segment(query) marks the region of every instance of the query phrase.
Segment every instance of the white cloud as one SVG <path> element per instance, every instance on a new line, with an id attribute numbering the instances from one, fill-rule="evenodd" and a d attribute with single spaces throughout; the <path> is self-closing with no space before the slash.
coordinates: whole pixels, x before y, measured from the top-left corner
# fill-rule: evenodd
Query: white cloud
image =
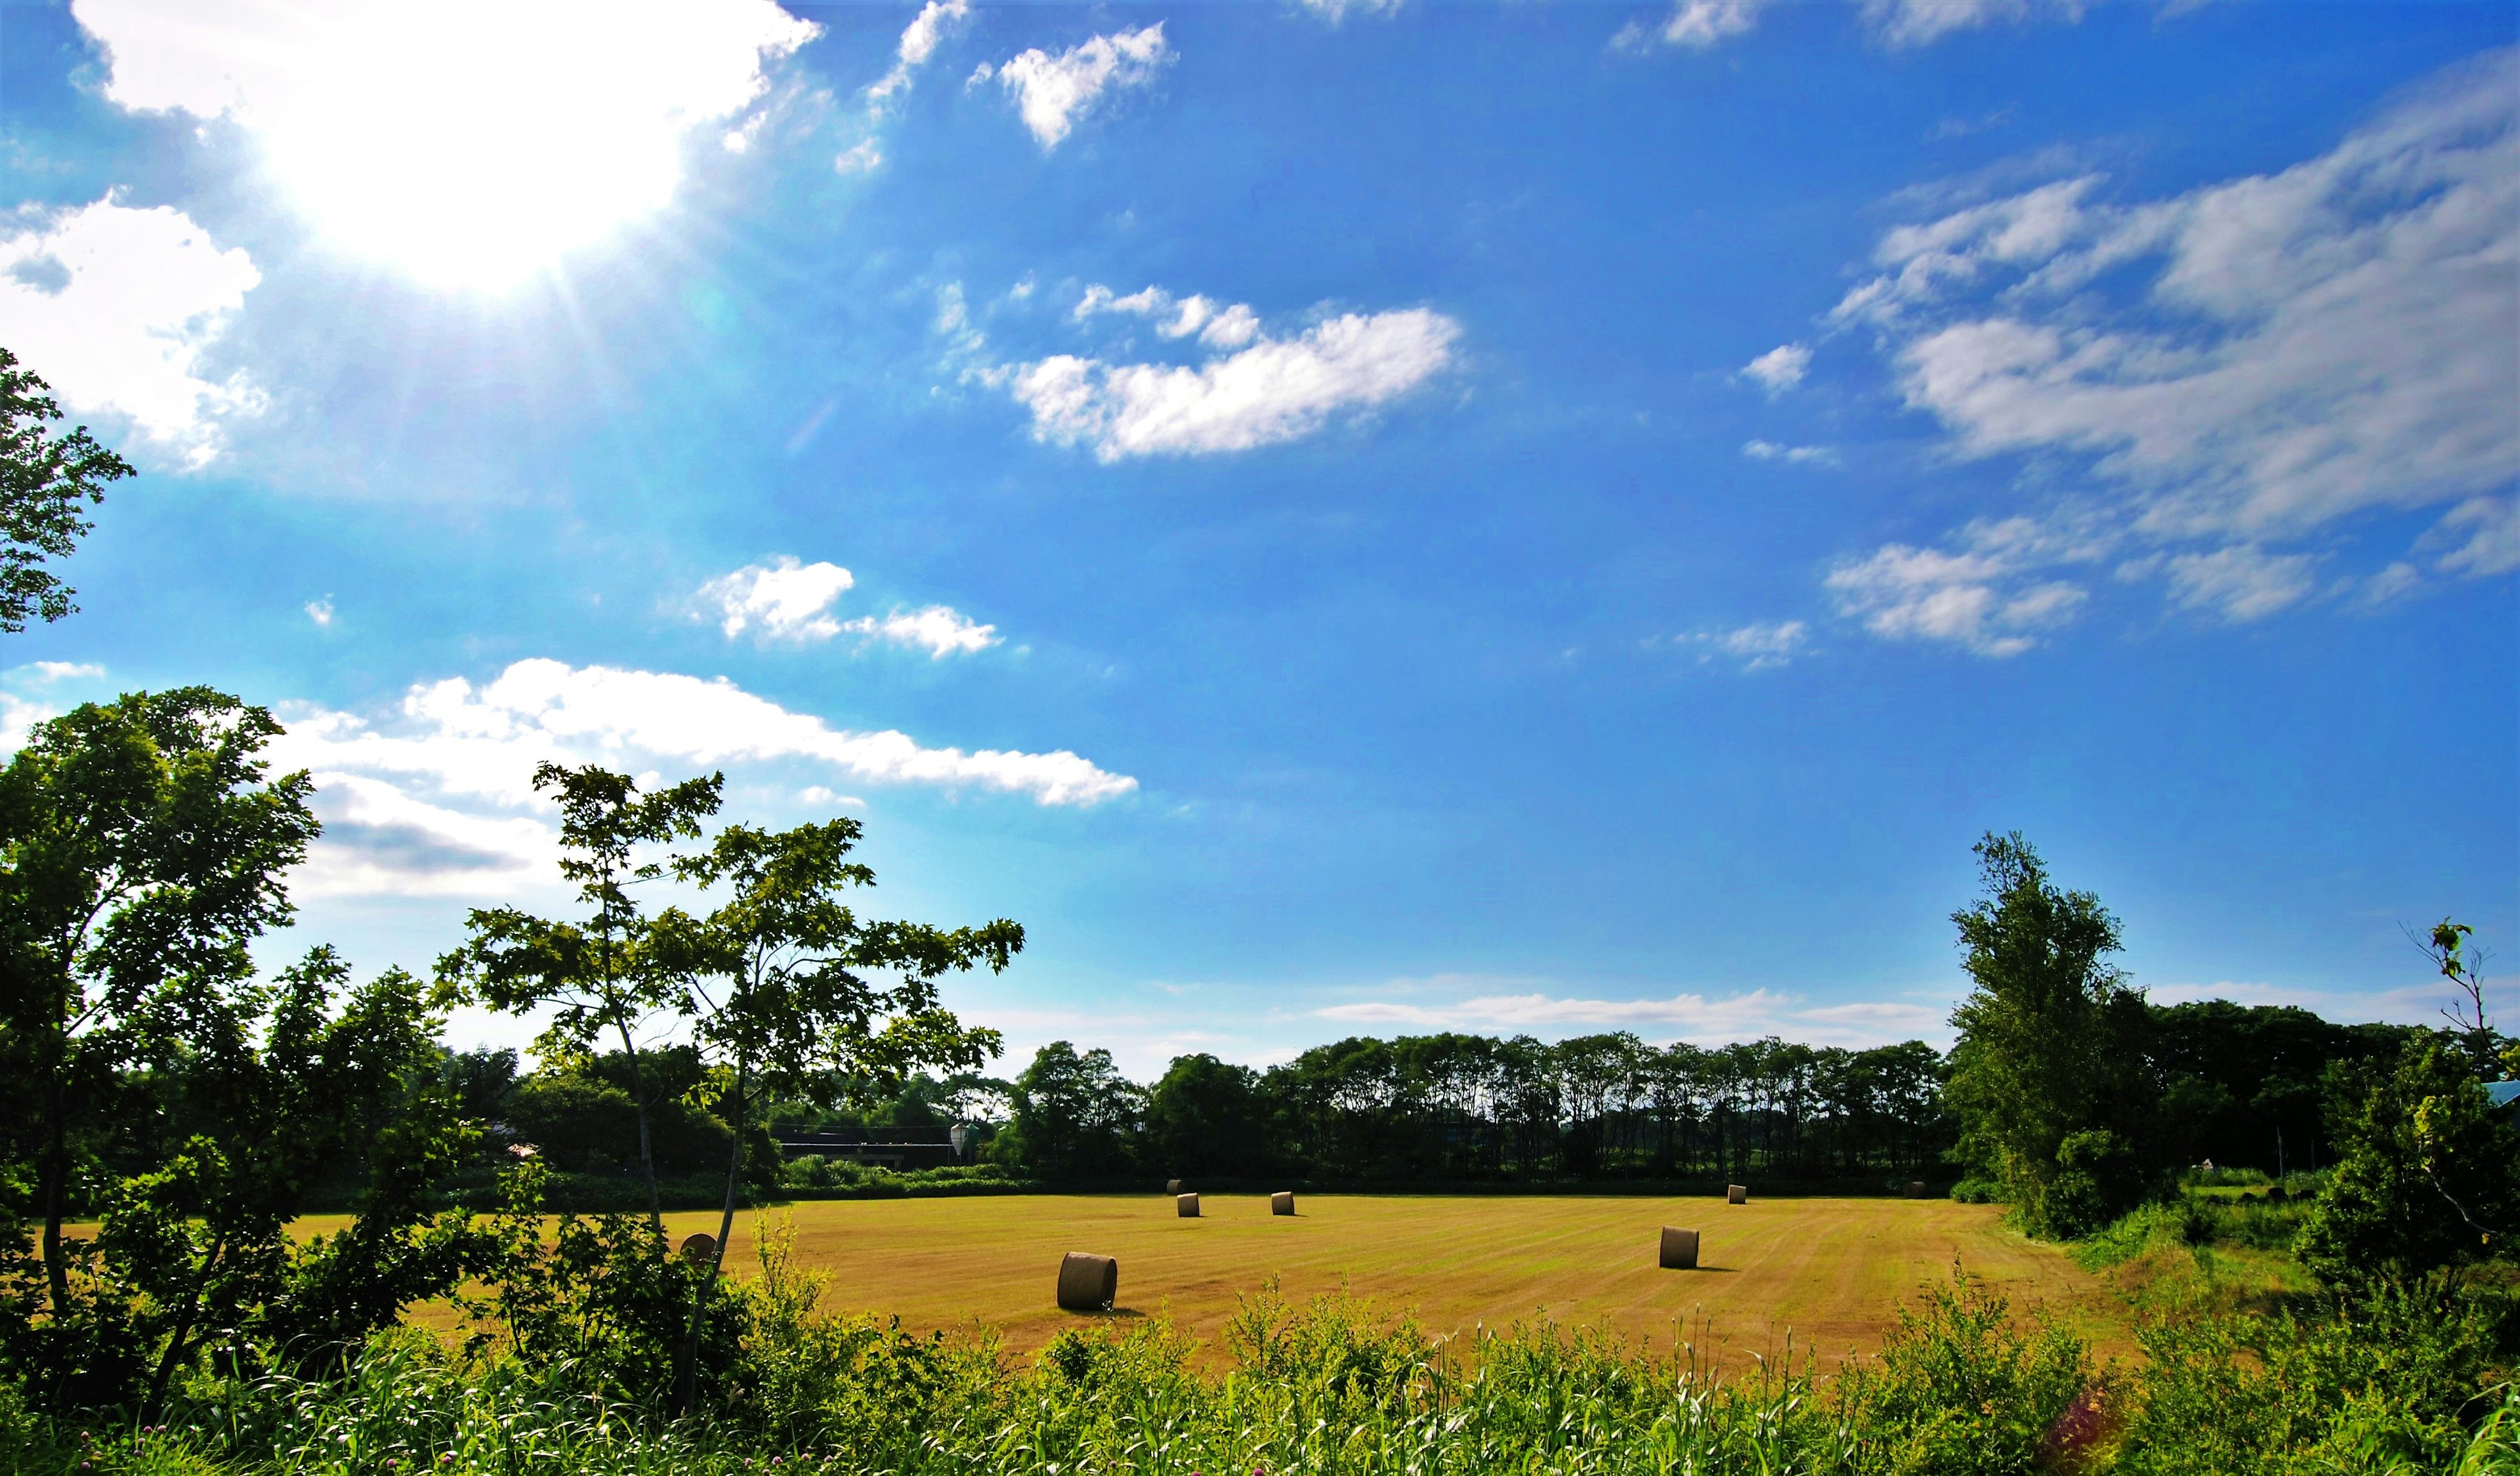
<path id="1" fill-rule="evenodd" d="M 2314 591 L 2313 559 L 2306 555 L 2271 555 L 2254 545 L 2234 544 L 2204 554 L 2182 554 L 2168 559 L 2166 569 L 2176 602 L 2183 608 L 2216 609 L 2234 622 L 2256 621 L 2296 603 Z"/>
<path id="2" fill-rule="evenodd" d="M 777 556 L 767 564 L 748 565 L 701 585 L 698 598 L 718 614 L 721 631 L 731 640 L 753 628 L 769 640 L 828 640 L 841 633 L 842 625 L 828 613 L 832 604 L 855 582 L 849 570 L 828 562 L 802 564 L 792 556 Z"/>
<path id="3" fill-rule="evenodd" d="M 1801 1005 L 1795 998 L 1762 989 L 1714 999 L 1687 992 L 1665 999 L 1618 1000 L 1559 996 L 1539 992 L 1484 995 L 1437 1005 L 1375 1000 L 1332 1006 L 1314 1011 L 1317 1017 L 1350 1024 L 1440 1030 L 1507 1030 L 1568 1034 L 1579 1031 L 1629 1029 L 1655 1038 L 1678 1038 L 1704 1046 L 1778 1035 L 1821 1045 L 1868 1046 L 1947 1034 L 1946 1010 L 1920 1005 L 1875 1002 L 1814 1007 Z"/>
<path id="4" fill-rule="evenodd" d="M 1045 152 L 1053 151 L 1071 131 L 1076 121 L 1093 110 L 1109 91 L 1149 85 L 1174 56 L 1163 34 L 1163 22 L 1141 28 L 1096 36 L 1054 57 L 1039 48 L 1027 50 L 993 69 L 995 78 L 1017 102 L 1019 115 Z M 973 75 L 973 84 L 988 80 L 993 70 L 985 63 Z"/>
<path id="5" fill-rule="evenodd" d="M 899 645 L 927 650 L 933 660 L 958 652 L 973 653 L 1001 643 L 994 625 L 977 624 L 947 605 L 937 604 L 914 611 L 894 611 L 882 617 L 864 617 L 843 623 L 840 629 Z"/>
<path id="6" fill-rule="evenodd" d="M 1626 51 L 1644 51 L 1657 44 L 1702 50 L 1732 36 L 1745 33 L 1756 26 L 1759 14 L 1772 0 L 1676 0 L 1670 14 L 1657 25 L 1648 28 L 1642 22 L 1632 22 L 1613 37 L 1613 48 Z"/>
<path id="7" fill-rule="evenodd" d="M 2086 592 L 2072 583 L 2036 578 L 2036 571 L 2063 562 L 2086 561 L 2098 556 L 2097 546 L 2074 546 L 2025 518 L 1973 524 L 1963 530 L 1958 552 L 1887 544 L 1865 559 L 1840 562 L 1824 579 L 1842 613 L 1861 618 L 1867 629 L 1886 639 L 1944 641 L 1992 657 L 2011 657 L 2036 647 L 2038 634 L 2067 621 L 2087 598 Z"/>
<path id="8" fill-rule="evenodd" d="M 2242 177 L 2150 202 L 2107 203 L 2096 175 L 2063 180 L 1885 233 L 1874 255 L 1878 273 L 1847 293 L 1832 317 L 1876 331 L 1908 403 L 1942 422 L 1958 455 L 2050 454 L 2087 469 L 2115 537 L 2162 547 L 2206 540 L 2179 590 L 2210 591 L 2217 572 L 2256 566 L 2265 580 L 2226 609 L 2265 611 L 2297 598 L 2262 544 L 2312 537 L 2369 510 L 2451 506 L 2426 547 L 2458 546 L 2432 560 L 2446 572 L 2488 575 L 2518 563 L 2507 488 L 2520 470 L 2519 296 L 2511 287 L 2520 252 L 2520 66 L 2505 52 L 2451 68 L 2322 156 L 2275 174 Z"/>
<path id="9" fill-rule="evenodd" d="M 865 139 L 843 151 L 835 157 L 833 165 L 836 172 L 843 174 L 871 172 L 882 166 L 883 157 L 879 145 L 873 139 Z"/>
<path id="10" fill-rule="evenodd" d="M 2070 22 L 2079 21 L 2084 7 L 2083 0 L 1864 0 L 1864 17 L 1878 38 L 1894 47 L 1925 44 L 1955 32 L 2007 22 L 2019 23 L 2042 14 Z"/>
<path id="11" fill-rule="evenodd" d="M 1318 324 L 1294 338 L 1273 339 L 1258 332 L 1256 316 L 1240 306 L 1195 320 L 1210 343 L 1247 342 L 1237 351 L 1194 368 L 1152 364 L 1115 364 L 1065 354 L 996 371 L 991 376 L 1031 411 L 1035 438 L 1063 445 L 1089 445 L 1105 464 L 1134 456 L 1205 454 L 1247 449 L 1310 434 L 1338 412 L 1370 410 L 1411 391 L 1450 364 L 1461 328 L 1454 320 L 1425 308 L 1340 316 Z M 1091 292 L 1078 310 L 1170 313 L 1166 327 L 1182 324 L 1181 307 L 1166 296 L 1142 307 L 1125 307 L 1105 291 L 1099 302 Z M 1209 335 L 1218 325 L 1231 322 L 1231 334 Z"/>
<path id="12" fill-rule="evenodd" d="M 526 6 L 500 0 L 340 0 L 321 5 L 281 5 L 262 0 L 74 0 L 73 15 L 111 53 L 106 97 L 134 111 L 179 110 L 204 120 L 227 114 L 254 132 L 293 199 L 330 238 L 423 279 L 458 284 L 502 282 L 668 203 L 679 184 L 686 133 L 743 112 L 768 89 L 764 64 L 788 55 L 818 31 L 769 0 L 549 0 Z"/>
<path id="13" fill-rule="evenodd" d="M 1134 791 L 1138 783 L 1064 750 L 1045 753 L 926 746 L 899 732 L 845 732 L 745 692 L 727 681 L 532 659 L 516 662 L 483 687 L 459 678 L 414 686 L 392 715 L 372 717 L 301 704 L 282 704 L 288 731 L 269 750 L 275 765 L 312 771 L 327 830 L 309 864 L 308 884 L 315 892 L 482 893 L 550 872 L 551 809 L 530 787 L 530 772 L 539 761 L 605 763 L 633 773 L 817 769 L 861 781 L 1020 794 L 1042 805 L 1092 806 Z M 0 722 L 20 723 L 16 707 L 0 707 Z"/>
<path id="14" fill-rule="evenodd" d="M 0 691 L 0 756 L 15 754 L 30 738 L 32 727 L 60 714 L 58 708 L 32 702 Z"/>
<path id="15" fill-rule="evenodd" d="M 2460 540 L 2459 545 L 2437 560 L 2444 570 L 2477 576 L 2495 575 L 2520 568 L 2520 497 L 2480 497 L 2462 502 L 2441 519 L 2435 533 L 2446 540 Z"/>
<path id="16" fill-rule="evenodd" d="M 306 614 L 319 627 L 329 627 L 337 617 L 332 596 L 328 594 L 320 599 L 307 603 L 303 607 Z"/>
<path id="17" fill-rule="evenodd" d="M 1879 42 L 1894 47 L 1927 44 L 1957 31 L 2045 17 L 2070 22 L 2079 22 L 2087 0 L 1864 0 L 1861 17 Z M 1642 52 L 1657 45 L 1703 49 L 1751 30 L 1774 0 L 1674 0 L 1670 14 L 1654 26 L 1633 21 L 1613 38 L 1614 48 Z M 2178 0 L 2169 0 L 2163 11 L 2182 8 Z"/>
<path id="18" fill-rule="evenodd" d="M 207 233 L 175 208 L 128 208 L 108 198 L 0 239 L 0 337 L 76 413 L 124 419 L 149 447 L 192 468 L 213 461 L 221 449 L 223 420 L 258 413 L 263 399 L 241 374 L 216 377 L 205 356 L 261 277 L 243 247 L 218 248 Z"/>
<path id="19" fill-rule="evenodd" d="M 748 565 L 701 585 L 698 598 L 730 640 L 756 629 L 763 639 L 817 643 L 847 634 L 926 650 L 932 658 L 982 650 L 1000 642 L 995 626 L 976 623 L 943 604 L 842 621 L 831 612 L 835 602 L 855 584 L 851 571 L 826 561 L 803 565 L 792 556 L 777 556 L 766 564 Z"/>
<path id="20" fill-rule="evenodd" d="M 48 685 L 55 682 L 86 678 L 102 679 L 108 673 L 103 665 L 95 663 L 39 660 L 31 664 L 36 674 L 35 681 Z"/>
<path id="21" fill-rule="evenodd" d="M 1701 665 L 1723 655 L 1734 659 L 1748 672 L 1786 666 L 1807 646 L 1809 631 L 1804 621 L 1756 623 L 1726 631 L 1699 632 L 1673 638 L 1670 644 L 1698 649 Z M 1648 641 L 1649 647 L 1663 642 Z"/>
<path id="22" fill-rule="evenodd" d="M 1098 284 L 1089 286 L 1072 314 L 1080 322 L 1099 314 L 1125 314 L 1152 318 L 1157 334 L 1173 340 L 1195 335 L 1199 342 L 1218 348 L 1238 348 L 1257 338 L 1261 326 L 1256 311 L 1246 304 L 1218 305 L 1213 299 L 1198 294 L 1177 299 L 1159 288 L 1150 286 L 1124 297 Z"/>
<path id="23" fill-rule="evenodd" d="M 1301 0 L 1305 8 L 1335 25 L 1342 22 L 1348 14 L 1376 15 L 1390 15 L 1400 8 L 1403 0 Z"/>
<path id="24" fill-rule="evenodd" d="M 1812 349 L 1799 343 L 1787 343 L 1757 356 L 1744 366 L 1741 373 L 1764 386 L 1772 396 L 1798 385 L 1804 378 L 1812 358 Z"/>
<path id="25" fill-rule="evenodd" d="M 1743 444 L 1742 453 L 1753 460 L 1781 461 L 1791 464 L 1835 467 L 1839 465 L 1839 458 L 1833 450 L 1819 446 L 1793 446 L 1755 439 Z"/>
<path id="26" fill-rule="evenodd" d="M 915 72 L 929 62 L 941 44 L 968 23 L 971 12 L 968 0 L 928 0 L 899 37 L 893 69 L 867 89 L 871 112 L 880 113 L 911 85 Z"/>

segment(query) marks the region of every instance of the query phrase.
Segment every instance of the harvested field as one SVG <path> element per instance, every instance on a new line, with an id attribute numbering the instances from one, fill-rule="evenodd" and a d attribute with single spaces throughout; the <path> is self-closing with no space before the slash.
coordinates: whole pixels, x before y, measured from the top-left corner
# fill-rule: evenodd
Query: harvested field
<path id="1" fill-rule="evenodd" d="M 1954 1258 L 2024 1308 L 2037 1303 L 2111 1349 L 2126 1347 L 2121 1301 L 2058 1252 L 2002 1229 L 1996 1207 L 1897 1199 L 1760 1199 L 1735 1207 L 1713 1198 L 1304 1195 L 1297 1216 L 1273 1216 L 1267 1195 L 1203 1195 L 1201 1218 L 1180 1219 L 1170 1197 L 1054 1195 L 802 1203 L 765 1213 L 793 1224 L 797 1261 L 828 1275 L 827 1307 L 900 1317 L 907 1327 L 988 1324 L 1017 1350 L 1035 1349 L 1060 1329 L 1090 1320 L 1053 1306 L 1060 1256 L 1073 1249 L 1117 1257 L 1119 1315 L 1167 1315 L 1189 1335 L 1213 1341 L 1237 1300 L 1275 1274 L 1290 1301 L 1346 1286 L 1444 1333 L 1537 1317 L 1606 1327 L 1667 1347 L 1684 1318 L 1693 1339 L 1702 1315 L 1736 1358 L 1781 1345 L 1785 1332 L 1828 1358 L 1872 1345 L 1921 1282 L 1948 1278 Z M 1659 1228 L 1671 1223 L 1705 1232 L 1698 1271 L 1657 1269 Z M 727 1264 L 742 1272 L 753 1266 L 754 1222 L 740 1216 Z M 715 1215 L 669 1214 L 671 1235 L 715 1229 Z"/>

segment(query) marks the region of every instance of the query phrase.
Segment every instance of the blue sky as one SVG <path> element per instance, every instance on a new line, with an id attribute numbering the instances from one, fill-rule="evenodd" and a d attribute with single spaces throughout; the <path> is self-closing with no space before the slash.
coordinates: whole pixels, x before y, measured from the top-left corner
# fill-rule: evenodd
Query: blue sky
<path id="1" fill-rule="evenodd" d="M 2017 827 L 2126 920 L 2129 969 L 2159 997 L 2303 1003 L 2338 1018 L 2424 1018 L 2440 1001 L 2399 926 L 2457 914 L 2508 960 L 2520 940 L 2520 80 L 2510 5 L 1933 3 L 874 5 L 73 3 L 0 7 L 0 336 L 138 465 L 70 569 L 84 612 L 0 644 L 0 731 L 107 693 L 202 680 L 276 707 L 328 823 L 287 949 L 332 939 L 363 965 L 427 964 L 483 901 L 552 904 L 551 815 L 524 787 L 537 758 L 597 758 L 668 779 L 723 767 L 735 818 L 862 817 L 881 912 L 1028 926 L 1019 966 L 950 996 L 1024 1051 L 1056 1036 L 1111 1047 L 1142 1077 L 1182 1050 L 1263 1063 L 1348 1032 L 1634 1029 L 1650 1039 L 1944 1040 L 1976 835 Z M 466 1040 L 530 1032 L 468 1015 Z"/>

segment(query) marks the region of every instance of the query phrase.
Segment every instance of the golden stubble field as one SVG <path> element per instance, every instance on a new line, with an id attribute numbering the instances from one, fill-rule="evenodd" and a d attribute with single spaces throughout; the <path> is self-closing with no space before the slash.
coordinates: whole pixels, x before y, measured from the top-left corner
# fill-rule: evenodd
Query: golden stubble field
<path id="1" fill-rule="evenodd" d="M 740 1216 L 727 1263 L 742 1275 L 753 1273 L 756 1226 L 792 1227 L 796 1261 L 827 1276 L 826 1308 L 899 1317 L 907 1328 L 986 1325 L 1022 1352 L 1092 1319 L 1057 1310 L 1052 1295 L 1060 1255 L 1074 1249 L 1117 1257 L 1121 1313 L 1166 1317 L 1190 1336 L 1213 1343 L 1238 1300 L 1275 1275 L 1289 1301 L 1345 1287 L 1444 1334 L 1539 1318 L 1605 1327 L 1668 1350 L 1683 1321 L 1692 1342 L 1706 1319 L 1732 1361 L 1781 1349 L 1785 1335 L 1828 1360 L 1874 1347 L 1900 1305 L 1958 1263 L 2010 1298 L 2017 1314 L 2036 1305 L 2111 1351 L 2127 1347 L 2123 1305 L 2098 1278 L 2001 1226 L 1999 1209 L 1938 1200 L 1822 1198 L 1759 1200 L 1733 1207 L 1714 1198 L 1300 1195 L 1296 1217 L 1272 1217 L 1263 1195 L 1204 1195 L 1200 1219 L 1179 1219 L 1167 1195 L 1056 1195 L 811 1202 Z M 1705 1235 L 1699 1271 L 1662 1271 L 1654 1264 L 1659 1227 L 1696 1227 Z M 668 1215 L 672 1238 L 717 1228 L 715 1213 Z"/>

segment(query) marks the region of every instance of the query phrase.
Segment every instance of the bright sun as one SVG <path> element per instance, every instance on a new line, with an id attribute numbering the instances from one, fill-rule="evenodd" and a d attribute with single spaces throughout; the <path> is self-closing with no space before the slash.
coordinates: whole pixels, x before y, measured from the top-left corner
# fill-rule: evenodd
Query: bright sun
<path id="1" fill-rule="evenodd" d="M 764 0 L 311 0 L 293 5 L 263 0 L 77 0 L 78 19 L 108 43 L 115 67 L 108 93 L 127 106 L 230 114 L 259 140 L 278 184 L 329 244 L 440 287 L 496 288 L 529 275 L 671 201 L 693 129 L 746 110 L 767 88 L 763 61 L 792 52 L 816 31 Z"/>

